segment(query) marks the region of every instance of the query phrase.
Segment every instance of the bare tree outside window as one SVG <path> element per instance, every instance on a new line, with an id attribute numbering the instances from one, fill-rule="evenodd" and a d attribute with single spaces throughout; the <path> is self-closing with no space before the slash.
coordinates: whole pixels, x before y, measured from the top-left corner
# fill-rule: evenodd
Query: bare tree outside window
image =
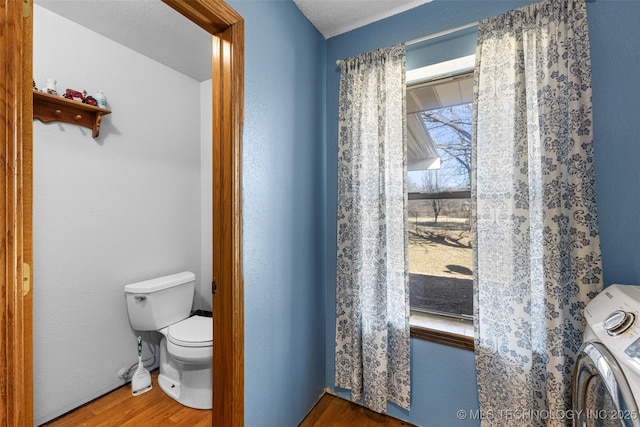
<path id="1" fill-rule="evenodd" d="M 442 157 L 442 163 L 452 162 L 446 169 L 446 179 L 454 181 L 456 177 L 461 179 L 461 187 L 470 188 L 471 176 L 471 139 L 472 117 L 471 104 L 463 104 L 444 108 L 423 112 L 422 117 L 425 122 L 430 133 L 436 142 L 436 147 Z"/>

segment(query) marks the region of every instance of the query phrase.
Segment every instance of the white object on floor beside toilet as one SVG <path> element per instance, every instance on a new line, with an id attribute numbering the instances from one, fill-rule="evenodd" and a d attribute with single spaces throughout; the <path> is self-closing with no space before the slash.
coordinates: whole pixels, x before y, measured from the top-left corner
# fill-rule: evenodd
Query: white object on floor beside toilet
<path id="1" fill-rule="evenodd" d="M 133 396 L 137 396 L 151 390 L 152 388 L 152 384 L 151 377 L 149 372 L 144 366 L 142 359 L 142 338 L 139 336 L 137 340 L 138 356 L 138 364 L 137 369 L 133 375 L 131 382 L 132 392 Z"/>

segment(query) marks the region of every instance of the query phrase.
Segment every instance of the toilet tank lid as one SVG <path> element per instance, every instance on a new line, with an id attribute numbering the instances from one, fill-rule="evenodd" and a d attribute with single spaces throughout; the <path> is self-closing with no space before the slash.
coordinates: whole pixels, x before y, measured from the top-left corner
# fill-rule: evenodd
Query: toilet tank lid
<path id="1" fill-rule="evenodd" d="M 156 292 L 168 288 L 190 282 L 195 281 L 195 274 L 186 270 L 185 272 L 178 273 L 157 278 L 129 284 L 124 287 L 125 293 L 133 293 L 140 294 Z"/>

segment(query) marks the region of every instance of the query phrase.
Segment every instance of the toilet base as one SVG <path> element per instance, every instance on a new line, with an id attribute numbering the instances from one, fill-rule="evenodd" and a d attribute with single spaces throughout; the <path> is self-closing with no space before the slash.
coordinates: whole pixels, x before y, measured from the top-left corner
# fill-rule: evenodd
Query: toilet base
<path id="1" fill-rule="evenodd" d="M 169 397 L 186 406 L 197 409 L 212 409 L 212 375 L 211 364 L 199 365 L 184 364 L 176 360 L 167 352 L 166 345 L 166 340 L 164 337 L 161 342 L 160 367 L 160 373 L 158 377 L 158 383 L 160 387 Z"/>
<path id="2" fill-rule="evenodd" d="M 158 375 L 158 383 L 160 387 L 167 395 L 185 406 L 197 409 L 212 409 L 212 396 L 211 389 L 201 388 L 183 388 L 181 384 L 162 374 Z M 202 376 L 201 371 L 197 376 L 201 378 Z"/>
<path id="3" fill-rule="evenodd" d="M 165 375 L 159 373 L 158 379 L 158 383 L 160 387 L 164 392 L 175 400 L 179 400 L 181 390 L 181 386 L 179 382 L 174 381 Z"/>

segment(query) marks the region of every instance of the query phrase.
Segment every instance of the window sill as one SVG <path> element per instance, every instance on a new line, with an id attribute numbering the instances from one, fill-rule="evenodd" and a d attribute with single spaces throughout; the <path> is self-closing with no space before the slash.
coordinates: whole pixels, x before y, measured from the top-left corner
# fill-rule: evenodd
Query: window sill
<path id="1" fill-rule="evenodd" d="M 473 321 L 469 320 L 450 318 L 433 314 L 412 311 L 410 316 L 411 332 L 411 337 L 430 341 L 472 351 L 474 350 L 474 338 Z"/>

